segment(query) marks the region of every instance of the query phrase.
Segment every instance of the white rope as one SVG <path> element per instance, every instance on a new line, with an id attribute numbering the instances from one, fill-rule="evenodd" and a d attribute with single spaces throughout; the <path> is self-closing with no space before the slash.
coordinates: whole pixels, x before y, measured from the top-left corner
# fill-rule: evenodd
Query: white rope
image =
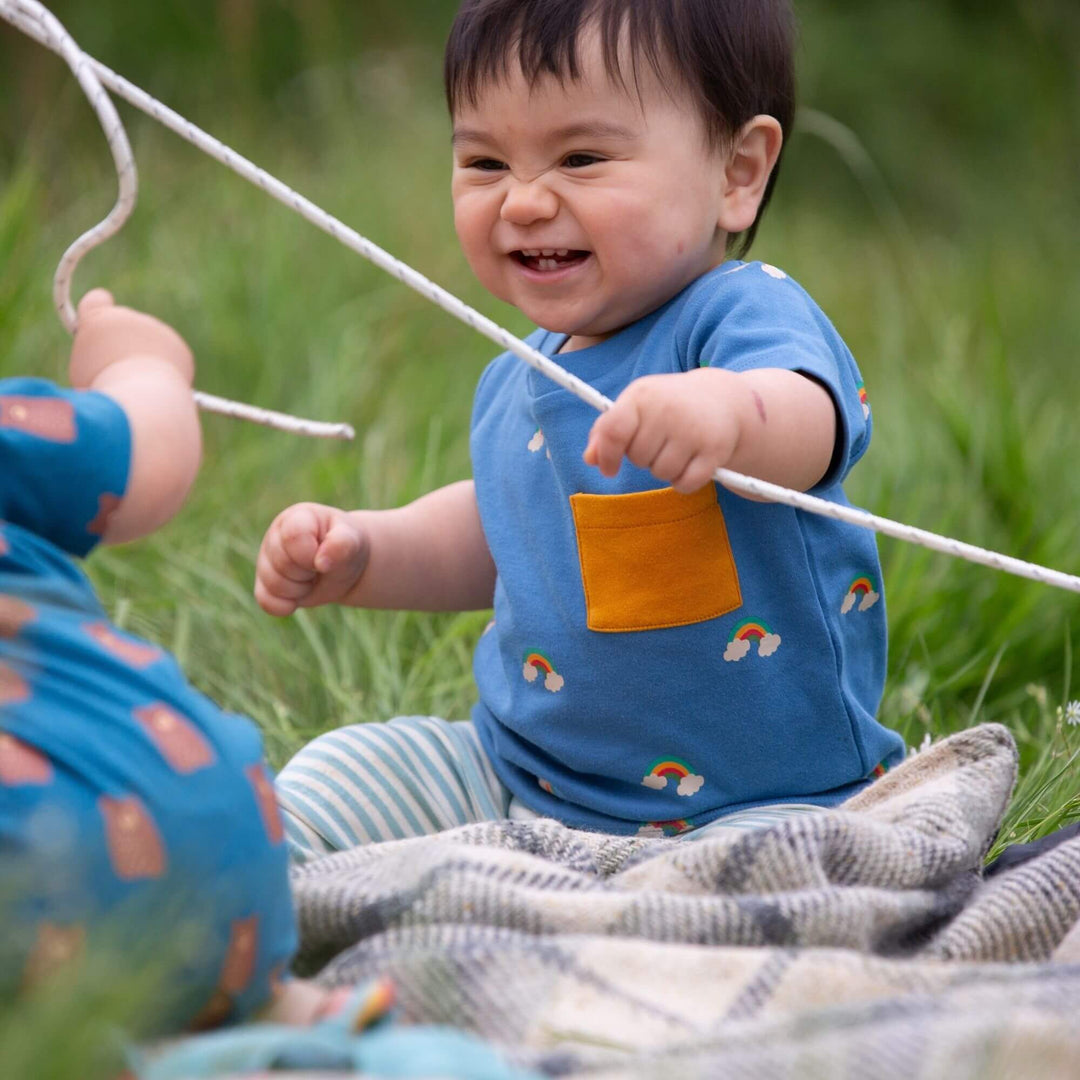
<path id="1" fill-rule="evenodd" d="M 321 229 L 451 314 L 601 412 L 612 406 L 611 400 L 404 263 L 394 257 L 228 147 L 94 59 L 79 54 L 105 86 Z M 1080 577 L 1074 576 L 846 506 L 723 469 L 717 469 L 713 478 L 739 494 L 749 495 L 848 523 L 933 550 L 1047 585 L 1080 593 Z M 44 8 L 34 0 L 0 0 L 0 15 L 49 48 L 58 51 L 41 25 L 19 11 Z"/>
<path id="2" fill-rule="evenodd" d="M 97 116 L 107 139 L 117 172 L 119 189 L 116 203 L 106 218 L 75 240 L 63 254 L 54 275 L 53 300 L 61 322 L 71 334 L 77 327 L 77 314 L 71 299 L 71 284 L 78 263 L 87 253 L 119 232 L 131 214 L 137 199 L 137 172 L 130 144 L 117 112 L 95 73 L 95 63 L 83 53 L 54 15 L 35 0 L 0 0 L 0 15 L 14 26 L 61 56 L 71 69 Z M 202 410 L 250 421 L 289 432 L 316 437 L 352 439 L 355 431 L 348 424 L 313 421 L 232 401 L 197 391 L 192 395 Z"/>

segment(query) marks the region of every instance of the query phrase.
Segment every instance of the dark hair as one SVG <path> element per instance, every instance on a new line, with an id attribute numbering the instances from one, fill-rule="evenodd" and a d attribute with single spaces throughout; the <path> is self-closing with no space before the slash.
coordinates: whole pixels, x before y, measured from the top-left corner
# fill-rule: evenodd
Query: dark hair
<path id="1" fill-rule="evenodd" d="M 514 56 L 529 83 L 548 73 L 561 81 L 581 78 L 577 44 L 582 29 L 591 24 L 599 29 L 602 55 L 609 77 L 626 86 L 619 60 L 620 44 L 628 46 L 635 81 L 638 61 L 643 58 L 665 85 L 675 76 L 695 97 L 711 145 L 721 145 L 755 115 L 768 114 L 779 120 L 786 140 L 795 114 L 794 21 L 789 0 L 464 0 L 452 25 L 445 52 L 444 79 L 448 106 L 452 116 L 461 102 L 475 104 L 484 82 L 506 76 Z M 743 233 L 730 236 L 728 244 L 741 258 L 750 249 L 762 214 L 771 197 L 779 169 L 779 158 L 767 185 L 755 223 Z"/>

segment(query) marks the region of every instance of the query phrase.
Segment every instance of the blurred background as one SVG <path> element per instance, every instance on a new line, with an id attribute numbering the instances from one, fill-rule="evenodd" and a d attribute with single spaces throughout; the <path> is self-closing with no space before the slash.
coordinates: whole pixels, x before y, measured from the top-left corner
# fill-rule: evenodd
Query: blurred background
<path id="1" fill-rule="evenodd" d="M 802 114 L 752 256 L 781 265 L 807 287 L 841 330 L 862 367 L 875 415 L 874 444 L 847 487 L 852 501 L 871 510 L 1075 573 L 1080 571 L 1078 440 L 1080 325 L 1080 6 L 1073 0 L 804 0 L 799 4 Z M 275 623 L 251 601 L 252 560 L 263 530 L 280 508 L 304 498 L 352 506 L 392 506 L 468 473 L 467 425 L 473 387 L 492 346 L 120 101 L 142 175 L 140 204 L 126 230 L 82 264 L 75 293 L 98 284 L 174 323 L 196 348 L 201 389 L 312 417 L 353 422 L 355 445 L 315 443 L 209 416 L 205 469 L 187 510 L 158 536 L 130 549 L 97 553 L 89 568 L 119 622 L 176 650 L 197 684 L 226 705 L 256 717 L 278 764 L 303 740 L 333 724 L 418 711 L 464 718 L 472 701 L 470 650 L 487 617 L 320 610 Z M 450 0 L 95 0 L 57 0 L 51 7 L 85 49 L 410 264 L 520 334 L 529 327 L 475 285 L 453 238 L 448 196 L 449 128 L 441 93 L 441 45 L 456 5 Z M 1028 786 L 1011 822 L 1012 835 L 1031 835 L 1080 814 L 1078 769 L 1069 767 L 1080 732 L 1062 721 L 1061 707 L 1080 695 L 1072 670 L 1080 655 L 1080 598 L 881 540 L 891 633 L 890 680 L 881 715 L 913 745 L 984 718 L 1008 723 L 1021 743 Z M 0 373 L 62 374 L 67 340 L 50 306 L 50 276 L 64 247 L 112 205 L 116 181 L 99 127 L 62 61 L 0 23 Z"/>

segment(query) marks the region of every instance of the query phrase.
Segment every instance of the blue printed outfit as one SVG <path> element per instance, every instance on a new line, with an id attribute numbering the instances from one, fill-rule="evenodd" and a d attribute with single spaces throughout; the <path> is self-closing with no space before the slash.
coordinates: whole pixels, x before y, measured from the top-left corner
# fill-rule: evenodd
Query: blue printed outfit
<path id="1" fill-rule="evenodd" d="M 610 480 L 581 460 L 595 411 L 508 353 L 489 365 L 476 391 L 471 444 L 477 498 L 484 531 L 498 571 L 493 627 L 480 640 L 473 664 L 480 698 L 472 716 L 482 745 L 501 781 L 528 807 L 572 825 L 615 832 L 681 831 L 743 808 L 781 802 L 835 805 L 903 756 L 902 740 L 875 721 L 886 666 L 886 625 L 876 544 L 870 532 L 784 506 L 748 501 L 712 483 L 693 496 L 681 496 L 626 460 Z M 558 355 L 559 363 L 614 400 L 635 378 L 711 366 L 736 371 L 778 367 L 799 372 L 825 385 L 837 407 L 838 427 L 834 460 L 814 494 L 845 504 L 841 481 L 868 446 L 871 423 L 856 362 L 823 313 L 797 284 L 773 266 L 730 262 L 703 276 L 655 312 L 593 347 Z M 540 330 L 529 341 L 548 356 L 557 353 L 566 336 Z"/>
<path id="2" fill-rule="evenodd" d="M 250 721 L 224 712 L 189 686 L 170 655 L 111 626 L 85 575 L 68 556 L 86 556 L 99 540 L 127 485 L 131 453 L 128 419 L 118 404 L 98 393 L 62 390 L 40 379 L 0 379 L 0 891 L 0 994 L 32 980 L 51 964 L 120 930 L 131 953 L 153 942 L 148 956 L 179 967 L 175 1024 L 185 1024 L 201 1011 L 207 1020 L 244 1016 L 268 1001 L 272 978 L 282 973 L 297 945 L 283 835 L 258 731 Z"/>
<path id="3" fill-rule="evenodd" d="M 886 668 L 886 621 L 876 544 L 871 532 L 779 505 L 748 501 L 713 483 L 685 497 L 627 461 L 610 480 L 581 460 L 596 411 L 508 353 L 491 362 L 476 390 L 471 442 L 476 495 L 485 535 L 497 569 L 493 620 L 479 641 L 473 664 L 480 698 L 469 722 L 401 716 L 386 724 L 349 726 L 321 736 L 292 759 L 277 780 L 293 858 L 499 817 L 552 816 L 569 825 L 619 834 L 708 836 L 715 828 L 760 828 L 787 814 L 839 803 L 903 757 L 903 741 L 875 720 Z M 841 482 L 868 446 L 872 423 L 859 373 L 851 354 L 818 306 L 785 273 L 765 264 L 734 262 L 702 276 L 661 308 L 594 347 L 557 355 L 559 363 L 614 400 L 635 378 L 714 365 L 736 371 L 775 367 L 800 372 L 827 387 L 839 421 L 833 462 L 813 494 L 846 505 Z M 548 356 L 557 354 L 566 336 L 538 330 L 528 341 Z"/>

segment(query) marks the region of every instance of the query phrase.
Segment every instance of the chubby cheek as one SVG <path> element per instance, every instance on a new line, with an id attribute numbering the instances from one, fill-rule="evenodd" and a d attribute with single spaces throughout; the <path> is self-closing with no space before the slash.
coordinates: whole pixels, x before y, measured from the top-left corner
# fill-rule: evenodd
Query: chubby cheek
<path id="1" fill-rule="evenodd" d="M 460 197 L 454 196 L 454 223 L 460 246 L 472 271 L 484 287 L 504 300 L 501 282 L 502 259 L 493 248 L 491 235 L 493 220 L 491 213 L 485 209 L 482 202 L 474 197 Z"/>

